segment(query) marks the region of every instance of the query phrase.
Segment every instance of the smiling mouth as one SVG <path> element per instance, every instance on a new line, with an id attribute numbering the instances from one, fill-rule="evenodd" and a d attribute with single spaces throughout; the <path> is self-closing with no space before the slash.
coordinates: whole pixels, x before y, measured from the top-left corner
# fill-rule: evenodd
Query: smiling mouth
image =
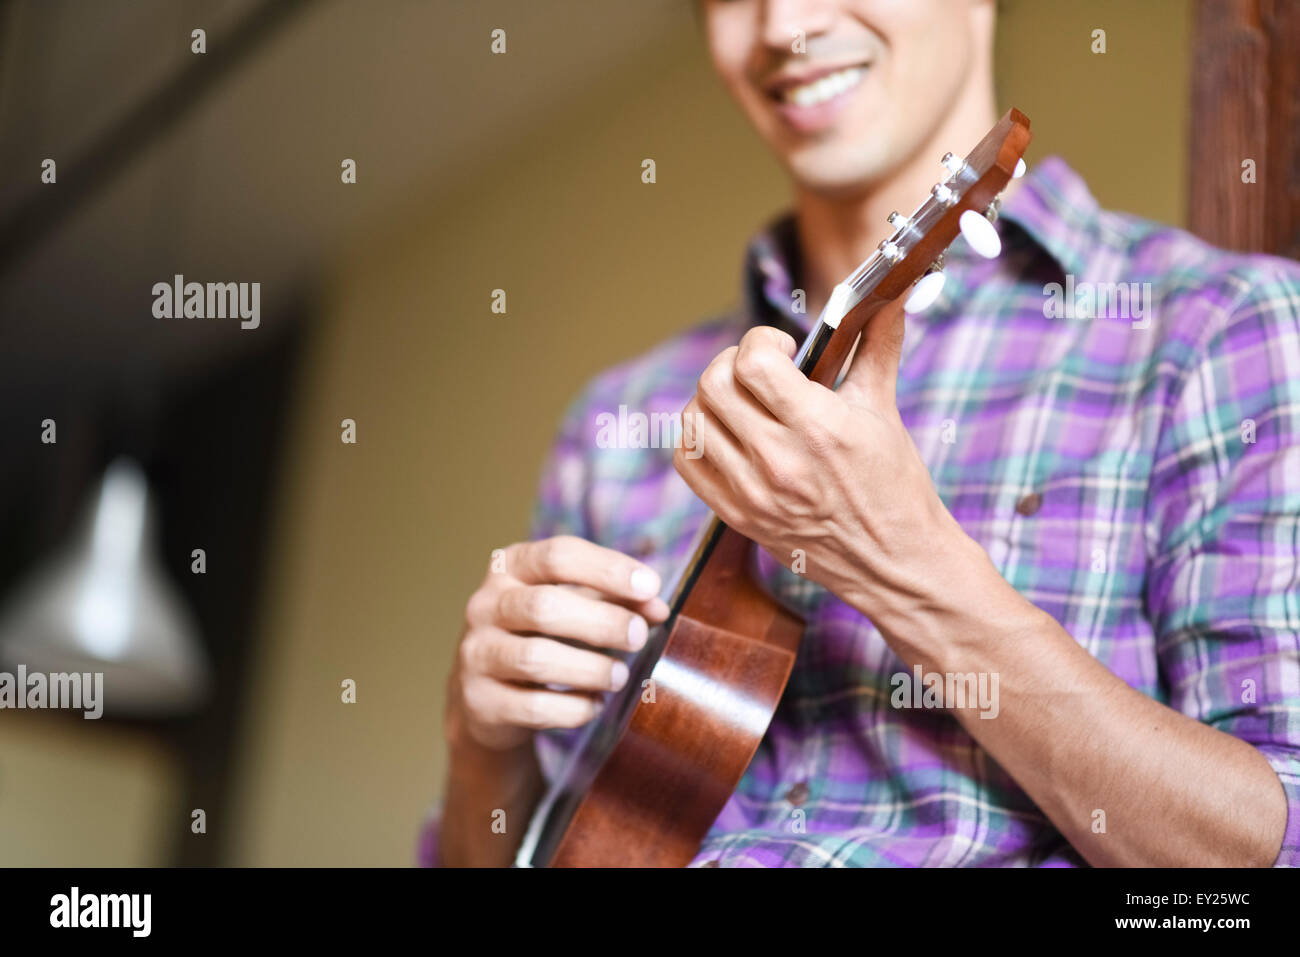
<path id="1" fill-rule="evenodd" d="M 813 107 L 834 99 L 846 93 L 858 85 L 866 75 L 869 64 L 858 64 L 834 70 L 802 83 L 782 84 L 780 88 L 768 94 L 779 103 L 789 104 L 798 107 Z"/>

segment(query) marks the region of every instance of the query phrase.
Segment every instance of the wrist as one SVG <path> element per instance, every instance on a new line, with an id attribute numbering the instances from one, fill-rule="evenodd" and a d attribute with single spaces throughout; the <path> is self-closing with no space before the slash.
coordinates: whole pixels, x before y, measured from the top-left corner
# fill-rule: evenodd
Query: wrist
<path id="1" fill-rule="evenodd" d="M 1000 643 L 1010 635 L 1032 627 L 1043 613 L 1020 595 L 1000 574 L 985 550 L 962 529 L 940 502 L 923 533 L 911 536 L 914 545 L 894 556 L 888 573 L 864 575 L 865 586 L 852 604 L 870 618 L 892 649 L 908 664 L 943 673 L 994 669 Z"/>
<path id="2" fill-rule="evenodd" d="M 537 790 L 540 773 L 532 733 L 523 743 L 505 748 L 496 748 L 485 745 L 468 733 L 457 735 L 448 734 L 448 771 L 452 785 L 449 789 L 449 795 L 490 793 L 509 796 L 511 802 L 499 797 L 498 802 L 510 803 Z"/>

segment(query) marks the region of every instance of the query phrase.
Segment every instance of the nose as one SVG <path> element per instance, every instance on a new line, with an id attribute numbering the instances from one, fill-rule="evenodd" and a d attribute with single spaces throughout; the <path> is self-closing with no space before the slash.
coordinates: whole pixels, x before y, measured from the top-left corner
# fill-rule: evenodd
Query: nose
<path id="1" fill-rule="evenodd" d="M 837 0 L 765 0 L 763 14 L 763 40 L 769 48 L 789 53 L 797 52 L 796 41 L 808 39 L 827 32 L 830 28 L 836 13 Z"/>

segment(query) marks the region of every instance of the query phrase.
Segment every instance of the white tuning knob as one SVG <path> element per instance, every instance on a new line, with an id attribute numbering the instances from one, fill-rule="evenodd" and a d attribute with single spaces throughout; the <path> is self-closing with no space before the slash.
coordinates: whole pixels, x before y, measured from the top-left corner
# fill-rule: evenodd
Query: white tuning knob
<path id="1" fill-rule="evenodd" d="M 960 215 L 959 226 L 962 234 L 973 250 L 982 257 L 989 259 L 997 258 L 1001 250 L 1001 242 L 995 227 L 985 217 L 975 210 L 967 210 Z"/>
<path id="2" fill-rule="evenodd" d="M 941 271 L 929 272 L 917 281 L 904 305 L 905 312 L 913 315 L 922 313 L 929 309 L 937 300 L 943 288 L 945 281 L 945 274 Z"/>
<path id="3" fill-rule="evenodd" d="M 941 163 L 951 174 L 955 175 L 963 171 L 967 165 L 964 159 L 948 151 L 941 159 Z"/>
<path id="4" fill-rule="evenodd" d="M 936 201 L 945 206 L 951 206 L 957 201 L 957 194 L 949 187 L 945 184 L 937 184 L 932 188 L 931 192 Z"/>
<path id="5" fill-rule="evenodd" d="M 1022 157 L 1017 162 L 1013 175 L 1013 179 L 1019 179 L 1025 174 L 1027 167 Z"/>

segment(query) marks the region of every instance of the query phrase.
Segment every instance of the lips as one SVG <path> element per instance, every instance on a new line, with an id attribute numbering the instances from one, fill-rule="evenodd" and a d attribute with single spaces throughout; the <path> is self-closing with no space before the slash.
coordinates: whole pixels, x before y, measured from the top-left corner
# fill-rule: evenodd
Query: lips
<path id="1" fill-rule="evenodd" d="M 792 128 L 801 133 L 812 133 L 827 129 L 834 124 L 840 113 L 869 71 L 870 63 L 857 63 L 779 76 L 764 85 L 764 90 L 776 105 L 777 111 Z"/>
<path id="2" fill-rule="evenodd" d="M 826 68 L 797 75 L 789 75 L 769 82 L 765 87 L 767 94 L 779 102 L 792 103 L 802 106 L 815 106 L 845 92 L 858 84 L 865 75 L 869 64 L 853 64 L 839 67 Z"/>

